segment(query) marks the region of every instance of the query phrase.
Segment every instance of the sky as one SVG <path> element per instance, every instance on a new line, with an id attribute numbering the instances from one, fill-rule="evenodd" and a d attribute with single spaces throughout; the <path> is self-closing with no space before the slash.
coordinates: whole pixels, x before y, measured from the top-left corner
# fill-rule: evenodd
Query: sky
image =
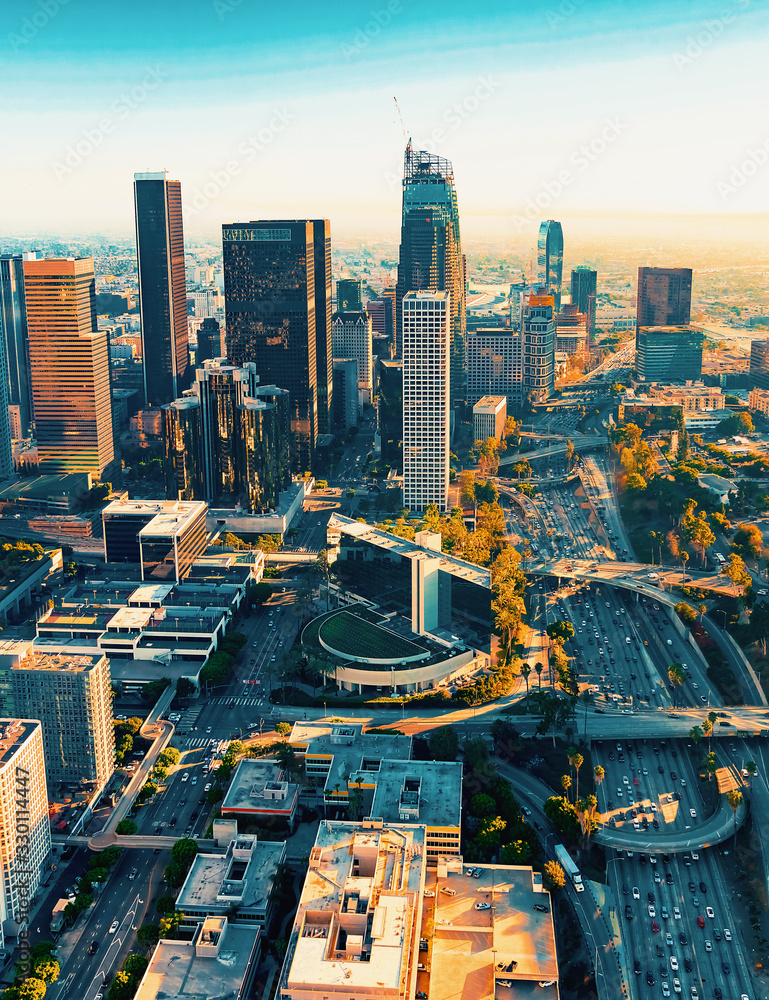
<path id="1" fill-rule="evenodd" d="M 535 231 L 542 217 L 607 219 L 694 216 L 743 218 L 749 228 L 769 209 L 769 91 L 766 66 L 769 0 L 612 0 L 487 0 L 483 5 L 430 0 L 338 0 L 332 5 L 296 0 L 98 0 L 4 0 L 0 8 L 0 178 L 0 234 L 133 233 L 133 172 L 164 169 L 182 184 L 187 235 L 216 236 L 221 223 L 264 218 L 328 217 L 338 233 L 398 235 L 404 137 L 453 161 L 464 234 L 519 237 Z"/>

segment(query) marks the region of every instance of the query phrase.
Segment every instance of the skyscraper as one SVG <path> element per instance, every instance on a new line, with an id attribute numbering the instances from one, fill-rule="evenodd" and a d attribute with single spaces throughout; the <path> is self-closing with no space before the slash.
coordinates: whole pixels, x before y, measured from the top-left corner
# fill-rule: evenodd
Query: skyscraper
<path id="1" fill-rule="evenodd" d="M 198 331 L 195 358 L 196 367 L 200 367 L 206 360 L 219 358 L 223 356 L 222 332 L 219 324 L 214 318 L 205 318 Z"/>
<path id="2" fill-rule="evenodd" d="M 538 260 L 539 284 L 547 290 L 547 294 L 552 295 L 554 300 L 554 312 L 560 311 L 562 288 L 563 256 L 563 234 L 560 222 L 550 220 L 541 222 L 538 239 Z"/>
<path id="3" fill-rule="evenodd" d="M 405 149 L 401 238 L 396 296 L 395 325 L 397 354 L 401 355 L 402 305 L 405 295 L 411 291 L 445 291 L 449 296 L 451 389 L 450 396 L 452 405 L 465 406 L 465 346 L 466 324 L 465 268 L 462 256 L 458 204 L 451 161 L 427 152 L 413 150 L 410 141 Z"/>
<path id="4" fill-rule="evenodd" d="M 0 815 L 2 819 L 2 836 L 0 840 L 0 868 L 3 876 L 0 880 L 0 948 L 5 948 L 4 930 L 15 925 L 24 926 L 28 922 L 32 903 L 44 878 L 50 870 L 51 840 L 48 797 L 44 760 L 42 728 L 40 721 L 3 717 L 0 721 Z"/>
<path id="5" fill-rule="evenodd" d="M 639 379 L 646 382 L 676 382 L 695 381 L 701 378 L 704 335 L 690 326 L 661 326 L 639 327 L 636 333 L 636 372 Z"/>
<path id="6" fill-rule="evenodd" d="M 641 327 L 653 327 L 680 326 L 689 324 L 691 309 L 692 268 L 671 268 L 639 267 L 637 297 L 637 329 Z"/>
<path id="7" fill-rule="evenodd" d="M 315 225 L 311 220 L 295 221 L 257 221 L 241 224 L 224 224 L 223 239 L 227 356 L 231 364 L 240 365 L 252 361 L 263 381 L 281 386 L 290 393 L 292 445 L 292 461 L 296 470 L 302 472 L 311 468 L 318 431 L 318 400 L 316 314 L 318 307 L 325 308 L 325 303 L 316 296 Z"/>
<path id="8" fill-rule="evenodd" d="M 357 383 L 360 402 L 371 405 L 373 392 L 372 345 L 372 320 L 367 312 L 359 311 L 357 312 L 337 312 L 333 314 L 332 329 L 332 347 L 334 360 L 352 358 L 357 360 Z"/>
<path id="9" fill-rule="evenodd" d="M 326 220 L 313 220 L 315 283 L 316 364 L 318 420 L 318 433 L 330 433 L 332 421 L 333 369 L 332 340 L 331 324 L 332 320 L 332 280 L 330 222 Z"/>
<path id="10" fill-rule="evenodd" d="M 260 386 L 253 362 L 237 367 L 218 359 L 208 361 L 196 371 L 196 385 L 181 398 L 164 407 L 166 480 L 168 499 L 202 500 L 229 505 L 239 504 L 250 513 L 262 513 L 277 506 L 279 493 L 290 484 L 289 442 L 289 398 L 287 392 L 274 386 Z"/>
<path id="11" fill-rule="evenodd" d="M 30 369 L 40 472 L 45 475 L 87 471 L 100 478 L 114 460 L 108 338 L 106 331 L 97 330 L 95 303 L 95 280 L 93 260 L 89 258 L 25 260 L 23 264 L 29 346 Z"/>
<path id="12" fill-rule="evenodd" d="M 362 281 L 355 279 L 339 279 L 337 282 L 337 312 L 359 312 L 363 310 L 362 299 Z"/>
<path id="13" fill-rule="evenodd" d="M 31 646 L 10 671 L 11 690 L 15 712 L 23 717 L 36 718 L 42 721 L 46 773 L 49 786 L 61 783 L 77 784 L 81 778 L 102 786 L 114 771 L 114 731 L 112 721 L 112 693 L 109 661 L 103 653 L 89 654 L 58 652 L 45 652 Z"/>
<path id="14" fill-rule="evenodd" d="M 749 373 L 750 377 L 751 388 L 769 389 L 769 340 L 753 340 L 751 344 Z"/>
<path id="15" fill-rule="evenodd" d="M 403 415 L 403 361 L 381 360 L 379 364 L 378 419 L 378 428 L 380 437 L 382 462 L 387 465 L 400 467 L 402 459 Z"/>
<path id="16" fill-rule="evenodd" d="M 597 279 L 597 272 L 589 267 L 582 265 L 571 271 L 571 296 L 572 304 L 576 306 L 578 311 L 587 316 L 587 330 L 588 344 L 593 344 L 595 337 L 596 309 Z"/>
<path id="17" fill-rule="evenodd" d="M 2 328 L 7 368 L 7 405 L 18 406 L 22 435 L 28 434 L 32 421 L 32 400 L 30 379 L 23 267 L 23 260 L 36 258 L 36 251 L 16 256 L 0 256 L 0 328 Z"/>
<path id="18" fill-rule="evenodd" d="M 191 376 L 188 337 L 181 188 L 180 181 L 169 180 L 165 171 L 135 174 L 134 185 L 137 256 L 145 400 L 147 406 L 157 406 L 172 401 L 189 386 Z"/>
<path id="19" fill-rule="evenodd" d="M 421 511 L 434 502 L 442 512 L 448 508 L 449 463 L 450 385 L 449 369 L 451 328 L 450 292 L 442 291 L 414 291 L 406 293 L 402 302 L 403 406 L 403 482 L 404 506 L 410 510 Z"/>

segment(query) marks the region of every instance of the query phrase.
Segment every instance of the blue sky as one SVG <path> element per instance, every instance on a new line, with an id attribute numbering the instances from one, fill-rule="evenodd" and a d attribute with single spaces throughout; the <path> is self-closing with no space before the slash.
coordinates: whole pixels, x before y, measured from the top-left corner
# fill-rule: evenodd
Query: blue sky
<path id="1" fill-rule="evenodd" d="M 0 217 L 7 232 L 132 230 L 131 177 L 136 170 L 165 168 L 182 182 L 188 232 L 215 233 L 221 222 L 262 217 L 328 216 L 342 232 L 397 232 L 403 138 L 392 98 L 397 95 L 406 128 L 416 144 L 453 160 L 465 231 L 533 231 L 541 216 L 769 213 L 769 100 L 765 64 L 769 11 L 767 0 L 671 3 L 594 0 L 532 0 L 478 5 L 412 0 L 325 4 L 255 0 L 138 0 L 116 3 L 75 0 L 5 0 L 0 9 L 0 81 L 6 98 L 0 108 Z"/>

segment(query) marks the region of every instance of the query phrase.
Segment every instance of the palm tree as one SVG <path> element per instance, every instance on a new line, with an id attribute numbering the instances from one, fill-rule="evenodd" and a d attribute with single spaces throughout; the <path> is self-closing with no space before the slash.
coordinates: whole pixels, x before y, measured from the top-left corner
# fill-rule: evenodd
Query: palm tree
<path id="1" fill-rule="evenodd" d="M 572 780 L 570 776 L 566 774 L 561 777 L 561 782 L 567 801 L 569 798 L 568 793 L 572 783 Z"/>
<path id="2" fill-rule="evenodd" d="M 707 609 L 706 604 L 701 602 L 698 606 L 698 610 L 700 617 L 700 623 L 702 623 L 703 616 Z"/>
<path id="3" fill-rule="evenodd" d="M 670 665 L 668 673 L 669 678 L 673 691 L 673 706 L 676 707 L 677 695 L 677 688 L 683 685 L 685 678 L 685 672 L 680 664 L 675 663 Z"/>
<path id="4" fill-rule="evenodd" d="M 526 710 L 528 713 L 529 697 L 529 677 L 533 668 L 527 661 L 521 664 L 521 674 L 524 678 L 526 685 Z"/>
<path id="5" fill-rule="evenodd" d="M 579 770 L 585 758 L 573 747 L 570 747 L 567 753 L 567 755 L 569 762 L 575 771 L 576 782 L 575 787 L 575 798 L 578 798 L 579 778 Z"/>
<path id="6" fill-rule="evenodd" d="M 605 769 L 600 765 L 595 765 L 593 771 L 594 775 L 594 779 L 597 789 L 601 785 L 604 779 L 605 775 Z"/>
<path id="7" fill-rule="evenodd" d="M 757 769 L 756 765 L 754 761 L 749 761 L 746 765 L 746 769 L 750 778 L 752 778 L 756 775 Z"/>
<path id="8" fill-rule="evenodd" d="M 689 736 L 696 747 L 703 737 L 703 731 L 700 727 L 695 725 L 689 732 Z"/>
<path id="9" fill-rule="evenodd" d="M 712 736 L 713 728 L 713 724 L 709 718 L 706 718 L 702 724 L 702 733 L 704 737 L 708 739 L 708 748 L 710 751 L 710 741 Z"/>
<path id="10" fill-rule="evenodd" d="M 734 789 L 727 792 L 727 799 L 733 811 L 734 823 L 734 849 L 736 849 L 736 843 L 737 825 L 736 821 L 737 811 L 743 801 L 743 794 L 738 790 Z"/>
<path id="11" fill-rule="evenodd" d="M 680 550 L 679 557 L 681 561 L 683 574 L 682 582 L 686 582 L 686 564 L 689 558 L 689 553 L 685 550 Z"/>
<path id="12" fill-rule="evenodd" d="M 587 713 L 588 705 L 592 703 L 593 697 L 591 693 L 589 688 L 585 688 L 581 696 L 585 707 L 584 726 L 584 733 L 586 738 L 587 720 Z"/>
<path id="13" fill-rule="evenodd" d="M 598 803 L 597 797 L 592 793 L 587 795 L 585 800 L 587 804 L 589 811 L 588 815 L 591 820 L 595 815 L 597 809 Z M 591 831 L 588 827 L 588 838 Z"/>
<path id="14" fill-rule="evenodd" d="M 544 668 L 542 662 L 536 662 L 534 669 L 538 676 L 538 687 L 541 692 L 541 676 Z"/>
<path id="15" fill-rule="evenodd" d="M 709 752 L 705 761 L 705 765 L 708 775 L 709 783 L 711 779 L 716 772 L 718 767 L 716 755 L 714 752 Z"/>

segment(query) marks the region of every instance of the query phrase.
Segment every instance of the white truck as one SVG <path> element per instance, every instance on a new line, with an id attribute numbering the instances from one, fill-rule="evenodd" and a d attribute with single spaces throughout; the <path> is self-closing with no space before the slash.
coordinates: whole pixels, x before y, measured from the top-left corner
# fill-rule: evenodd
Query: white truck
<path id="1" fill-rule="evenodd" d="M 584 886 L 580 872 L 574 861 L 564 846 L 557 843 L 554 847 L 554 852 L 558 861 L 577 892 L 584 892 Z"/>

